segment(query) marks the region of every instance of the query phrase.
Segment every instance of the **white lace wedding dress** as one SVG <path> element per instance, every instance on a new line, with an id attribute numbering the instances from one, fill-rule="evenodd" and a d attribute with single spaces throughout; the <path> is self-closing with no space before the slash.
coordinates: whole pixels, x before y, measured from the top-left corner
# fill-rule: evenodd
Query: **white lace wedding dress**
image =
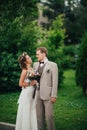
<path id="1" fill-rule="evenodd" d="M 32 86 L 31 86 L 24 88 L 22 86 L 22 90 L 20 96 L 18 100 L 18 105 L 19 103 L 18 108 L 16 121 L 16 125 L 15 130 L 38 130 L 37 124 L 36 111 L 36 100 L 37 99 L 33 98 L 32 97 L 34 91 L 34 87 Z M 24 80 L 27 82 L 28 82 L 28 79 Z"/>

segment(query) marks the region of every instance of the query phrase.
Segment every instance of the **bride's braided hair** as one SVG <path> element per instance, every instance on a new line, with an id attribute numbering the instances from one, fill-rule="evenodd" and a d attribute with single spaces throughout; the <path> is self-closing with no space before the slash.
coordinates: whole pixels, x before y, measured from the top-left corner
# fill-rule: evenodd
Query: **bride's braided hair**
<path id="1" fill-rule="evenodd" d="M 18 61 L 21 69 L 27 69 L 25 62 L 26 62 L 26 55 L 29 55 L 25 52 L 24 52 L 18 57 Z"/>

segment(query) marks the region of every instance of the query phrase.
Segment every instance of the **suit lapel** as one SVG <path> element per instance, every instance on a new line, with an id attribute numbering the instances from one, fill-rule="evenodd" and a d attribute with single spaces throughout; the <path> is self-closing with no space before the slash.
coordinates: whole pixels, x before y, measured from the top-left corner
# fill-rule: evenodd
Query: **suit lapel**
<path id="1" fill-rule="evenodd" d="M 36 72 L 37 71 L 39 66 L 39 62 L 38 61 L 35 67 Z"/>
<path id="2" fill-rule="evenodd" d="M 49 69 L 49 62 L 48 60 L 44 67 L 42 74 L 42 77 L 47 68 Z"/>

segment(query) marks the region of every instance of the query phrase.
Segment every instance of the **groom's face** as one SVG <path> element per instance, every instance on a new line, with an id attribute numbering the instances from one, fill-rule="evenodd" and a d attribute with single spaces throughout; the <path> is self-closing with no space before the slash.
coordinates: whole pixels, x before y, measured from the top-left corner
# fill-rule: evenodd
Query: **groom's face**
<path id="1" fill-rule="evenodd" d="M 36 56 L 38 60 L 39 61 L 43 61 L 45 56 L 45 53 L 41 53 L 41 51 L 39 50 L 37 51 L 36 52 Z"/>

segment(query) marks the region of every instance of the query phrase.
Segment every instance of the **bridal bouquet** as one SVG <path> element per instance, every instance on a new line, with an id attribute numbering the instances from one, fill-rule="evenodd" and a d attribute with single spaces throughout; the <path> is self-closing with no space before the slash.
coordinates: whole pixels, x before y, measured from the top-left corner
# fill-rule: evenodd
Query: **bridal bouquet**
<path id="1" fill-rule="evenodd" d="M 39 89 L 39 85 L 40 77 L 41 77 L 39 73 L 37 72 L 30 73 L 29 71 L 28 77 L 30 81 L 35 80 L 37 80 L 37 85 L 36 83 L 33 95 L 33 99 L 35 97 L 36 89 Z"/>
<path id="2" fill-rule="evenodd" d="M 37 73 L 29 73 L 28 78 L 32 81 L 33 80 L 37 80 L 38 83 L 40 79 L 40 75 L 37 71 Z"/>

